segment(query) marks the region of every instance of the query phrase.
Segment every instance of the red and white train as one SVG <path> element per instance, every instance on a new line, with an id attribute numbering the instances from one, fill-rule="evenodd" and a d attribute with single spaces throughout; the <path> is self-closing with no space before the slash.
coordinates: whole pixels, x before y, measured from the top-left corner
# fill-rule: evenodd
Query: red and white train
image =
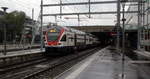
<path id="1" fill-rule="evenodd" d="M 92 34 L 88 34 L 84 32 L 74 29 L 65 27 L 58 26 L 54 26 L 52 27 L 51 27 L 46 31 L 45 36 L 45 46 L 46 54 L 51 54 L 49 55 L 53 54 L 56 55 L 58 54 L 73 53 L 74 51 L 83 49 L 91 47 L 98 45 L 99 41 L 98 42 L 98 38 L 97 38 L 93 35 Z"/>

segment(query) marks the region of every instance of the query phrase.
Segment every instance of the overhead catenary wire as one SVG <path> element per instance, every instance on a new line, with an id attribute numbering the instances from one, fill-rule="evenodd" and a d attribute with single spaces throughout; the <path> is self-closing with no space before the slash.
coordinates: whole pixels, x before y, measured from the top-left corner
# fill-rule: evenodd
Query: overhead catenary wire
<path id="1" fill-rule="evenodd" d="M 77 12 L 78 8 L 74 6 L 72 7 L 74 7 L 74 11 Z M 68 2 L 70 1 L 66 0 L 64 1 Z M 71 7 L 67 6 L 68 7 L 71 9 Z M 87 15 L 84 16 L 89 17 Z"/>

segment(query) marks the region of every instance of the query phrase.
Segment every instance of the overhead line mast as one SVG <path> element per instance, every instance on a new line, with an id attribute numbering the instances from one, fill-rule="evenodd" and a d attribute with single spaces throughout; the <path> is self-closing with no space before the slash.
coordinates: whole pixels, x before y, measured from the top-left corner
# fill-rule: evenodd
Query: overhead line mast
<path id="1" fill-rule="evenodd" d="M 43 0 L 41 0 L 41 30 L 40 28 L 41 32 L 40 34 L 41 38 L 41 52 L 43 49 L 43 41 L 44 43 L 43 38 Z"/>

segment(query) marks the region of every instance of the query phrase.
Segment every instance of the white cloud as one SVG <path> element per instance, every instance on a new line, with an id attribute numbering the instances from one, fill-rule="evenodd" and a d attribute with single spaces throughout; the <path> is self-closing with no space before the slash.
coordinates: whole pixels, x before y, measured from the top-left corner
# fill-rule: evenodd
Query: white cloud
<path id="1" fill-rule="evenodd" d="M 23 11 L 28 15 L 26 16 L 30 16 L 31 18 L 32 14 L 32 8 L 34 8 L 35 12 L 35 18 L 36 20 L 39 14 L 40 8 L 40 0 L 2 0 L 1 4 L 0 2 L 0 7 L 5 6 L 9 8 L 8 11 L 9 12 L 16 10 L 21 11 Z"/>

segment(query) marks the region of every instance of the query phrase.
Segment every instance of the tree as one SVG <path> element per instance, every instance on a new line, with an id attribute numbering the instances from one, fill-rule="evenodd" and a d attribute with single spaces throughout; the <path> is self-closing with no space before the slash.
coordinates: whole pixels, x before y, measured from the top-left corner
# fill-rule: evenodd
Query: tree
<path id="1" fill-rule="evenodd" d="M 26 15 L 24 12 L 20 11 L 14 11 L 9 13 L 8 13 L 0 18 L 0 19 L 2 22 L 2 27 L 4 23 L 5 24 L 6 24 L 7 31 L 7 35 L 11 37 L 7 37 L 11 40 L 17 39 L 16 38 L 16 36 L 21 36 L 23 28 L 24 28 L 24 26 Z"/>
<path id="2" fill-rule="evenodd" d="M 26 16 L 24 12 L 14 11 L 10 13 L 5 16 L 7 21 L 6 21 L 8 25 L 8 29 L 13 30 L 16 32 L 14 33 L 21 34 L 22 31 L 24 27 L 24 24 Z"/>

